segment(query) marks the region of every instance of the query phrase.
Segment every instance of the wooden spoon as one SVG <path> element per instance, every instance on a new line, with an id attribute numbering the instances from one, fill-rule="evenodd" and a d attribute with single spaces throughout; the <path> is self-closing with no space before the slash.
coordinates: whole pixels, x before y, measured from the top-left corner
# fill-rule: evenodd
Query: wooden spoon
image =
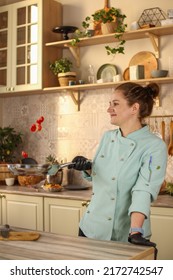
<path id="1" fill-rule="evenodd" d="M 161 125 L 161 130 L 162 138 L 165 142 L 165 122 L 166 121 L 162 120 Z"/>
<path id="2" fill-rule="evenodd" d="M 170 126 L 170 141 L 168 147 L 168 154 L 172 156 L 173 156 L 173 122 L 171 119 Z"/>

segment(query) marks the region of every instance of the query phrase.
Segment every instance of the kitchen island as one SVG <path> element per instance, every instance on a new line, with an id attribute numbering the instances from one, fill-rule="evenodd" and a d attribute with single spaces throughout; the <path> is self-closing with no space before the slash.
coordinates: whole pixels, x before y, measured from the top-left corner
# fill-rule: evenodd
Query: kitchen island
<path id="1" fill-rule="evenodd" d="M 79 222 L 85 211 L 92 195 L 92 187 L 85 190 L 68 190 L 63 188 L 61 192 L 48 192 L 41 189 L 35 189 L 31 187 L 22 187 L 18 185 L 10 187 L 1 184 L 0 189 L 0 225 L 9 224 L 10 226 L 35 231 L 41 231 L 61 235 L 67 235 L 76 237 L 78 233 Z M 157 200 L 151 204 L 151 216 L 152 236 L 151 240 L 157 244 L 158 252 L 158 259 L 173 259 L 173 251 L 170 245 L 173 234 L 173 196 L 165 194 L 163 195 L 159 195 Z M 165 231 L 165 228 L 169 228 L 169 231 Z"/>
<path id="2" fill-rule="evenodd" d="M 32 241 L 10 241 L 6 240 L 0 241 L 0 260 L 154 260 L 154 247 L 137 246 L 129 243 L 123 243 L 111 241 L 103 241 L 85 238 L 83 237 L 76 237 L 57 235 L 43 232 L 39 232 L 40 236 L 38 240 Z"/>

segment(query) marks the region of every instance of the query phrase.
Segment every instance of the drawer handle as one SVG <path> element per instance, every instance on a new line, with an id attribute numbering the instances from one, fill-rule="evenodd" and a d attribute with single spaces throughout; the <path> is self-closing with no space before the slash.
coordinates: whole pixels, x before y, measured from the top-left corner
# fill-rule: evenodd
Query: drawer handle
<path id="1" fill-rule="evenodd" d="M 2 194 L 0 194 L 0 198 L 6 198 L 6 196 Z"/>
<path id="2" fill-rule="evenodd" d="M 83 201 L 82 203 L 82 207 L 83 206 L 89 207 L 88 206 L 90 202 L 91 201 Z"/>

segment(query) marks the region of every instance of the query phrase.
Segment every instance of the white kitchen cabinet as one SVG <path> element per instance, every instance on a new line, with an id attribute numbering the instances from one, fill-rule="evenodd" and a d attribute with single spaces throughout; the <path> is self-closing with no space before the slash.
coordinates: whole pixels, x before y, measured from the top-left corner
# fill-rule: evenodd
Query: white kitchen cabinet
<path id="1" fill-rule="evenodd" d="M 53 27 L 61 23 L 62 17 L 61 4 L 53 0 L 35 0 L 21 1 L 19 2 L 16 0 L 17 3 L 0 7 L 0 93 L 9 93 L 34 90 L 41 90 L 43 87 L 48 86 L 56 85 L 57 81 L 53 76 L 49 68 L 49 61 L 61 56 L 61 50 L 56 50 L 52 47 L 50 51 L 45 47 L 45 43 L 48 39 L 52 40 L 59 39 L 59 35 L 52 32 Z"/>
<path id="2" fill-rule="evenodd" d="M 152 233 L 152 237 L 151 241 L 155 242 L 157 244 L 158 252 L 158 259 L 161 260 L 173 260 L 173 244 L 172 240 L 173 236 L 173 208 L 156 207 L 152 207 L 151 210 L 151 221 Z"/>
<path id="3" fill-rule="evenodd" d="M 79 224 L 79 222 L 86 208 L 86 203 L 79 200 L 64 199 L 52 198 L 45 198 L 44 201 L 44 217 L 45 231 L 48 232 L 55 233 L 63 235 L 78 236 Z"/>
<path id="4" fill-rule="evenodd" d="M 1 207 L 1 215 L 2 219 L 1 224 L 8 224 L 13 227 L 23 228 L 31 230 L 37 230 L 42 231 L 43 229 L 43 197 L 29 196 L 25 195 L 7 194 L 1 194 L 0 203 L 2 204 Z"/>

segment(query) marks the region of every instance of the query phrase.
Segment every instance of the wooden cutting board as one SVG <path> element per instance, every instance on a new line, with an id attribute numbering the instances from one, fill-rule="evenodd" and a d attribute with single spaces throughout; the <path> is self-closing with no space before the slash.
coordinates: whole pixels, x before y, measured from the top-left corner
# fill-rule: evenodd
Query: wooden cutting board
<path id="1" fill-rule="evenodd" d="M 139 52 L 132 57 L 129 63 L 129 67 L 135 65 L 144 65 L 145 80 L 146 79 L 150 79 L 151 77 L 151 70 L 158 69 L 158 63 L 157 59 L 153 53 L 148 51 L 141 51 L 143 52 Z"/>
<path id="2" fill-rule="evenodd" d="M 36 232 L 22 232 L 14 231 L 10 231 L 9 236 L 8 238 L 5 238 L 0 235 L 0 240 L 6 240 L 10 241 L 8 240 L 15 241 L 32 241 L 37 240 L 40 236 L 41 235 Z"/>
<path id="3" fill-rule="evenodd" d="M 169 155 L 173 156 L 173 122 L 171 119 L 170 124 L 170 141 L 168 147 L 168 155 Z"/>

